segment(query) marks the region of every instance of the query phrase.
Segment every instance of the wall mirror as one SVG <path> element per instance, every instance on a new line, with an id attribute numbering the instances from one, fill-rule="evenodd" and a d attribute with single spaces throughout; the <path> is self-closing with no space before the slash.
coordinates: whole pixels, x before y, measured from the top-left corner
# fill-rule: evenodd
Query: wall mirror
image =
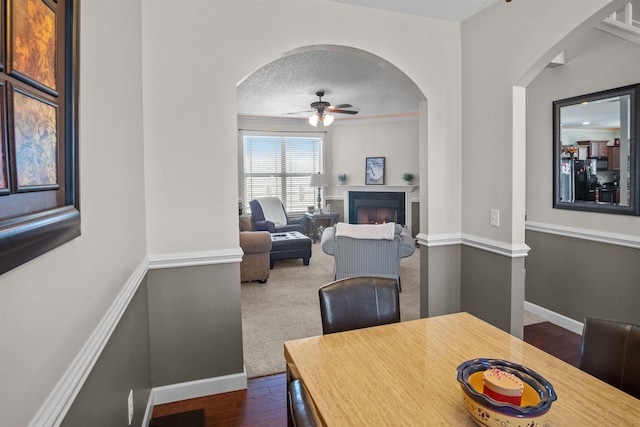
<path id="1" fill-rule="evenodd" d="M 639 137 L 640 109 L 637 94 L 640 84 L 637 84 L 556 101 L 553 102 L 554 168 L 554 208 L 632 215 L 640 215 Z"/>

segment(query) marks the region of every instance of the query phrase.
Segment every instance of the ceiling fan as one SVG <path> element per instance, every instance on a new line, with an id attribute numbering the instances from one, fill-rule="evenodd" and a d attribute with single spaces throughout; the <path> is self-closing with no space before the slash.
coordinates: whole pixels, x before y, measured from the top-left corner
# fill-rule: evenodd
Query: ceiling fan
<path id="1" fill-rule="evenodd" d="M 325 94 L 325 91 L 321 90 L 316 92 L 316 96 L 318 96 L 319 100 L 310 104 L 312 109 L 303 112 L 314 112 L 309 118 L 309 122 L 312 126 L 316 126 L 321 122 L 324 126 L 328 126 L 333 122 L 334 118 L 331 113 L 349 114 L 354 115 L 358 113 L 358 111 L 352 110 L 347 110 L 344 108 L 351 108 L 352 104 L 341 104 L 333 106 L 328 102 L 322 100 L 322 98 Z M 298 114 L 296 113 L 287 113 L 290 114 Z"/>

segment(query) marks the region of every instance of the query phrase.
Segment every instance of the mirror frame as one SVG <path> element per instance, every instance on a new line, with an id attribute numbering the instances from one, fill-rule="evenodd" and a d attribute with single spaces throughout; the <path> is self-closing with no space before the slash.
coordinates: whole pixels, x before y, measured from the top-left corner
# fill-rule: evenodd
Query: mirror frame
<path id="1" fill-rule="evenodd" d="M 640 89 L 640 83 L 633 85 L 577 96 L 553 102 L 553 208 L 626 215 L 640 215 L 640 173 L 638 169 L 640 165 L 640 100 L 638 96 Z M 630 95 L 630 133 L 629 150 L 630 172 L 629 181 L 631 185 L 629 206 L 623 206 L 587 201 L 578 201 L 568 202 L 560 200 L 560 171 L 562 155 L 561 130 L 561 108 L 572 105 L 625 95 Z"/>

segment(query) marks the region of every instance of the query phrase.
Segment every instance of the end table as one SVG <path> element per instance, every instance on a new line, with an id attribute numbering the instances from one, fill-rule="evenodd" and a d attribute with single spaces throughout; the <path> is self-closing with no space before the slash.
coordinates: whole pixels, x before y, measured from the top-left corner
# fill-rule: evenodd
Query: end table
<path id="1" fill-rule="evenodd" d="M 332 226 L 339 221 L 339 215 L 337 212 L 325 213 L 314 213 L 306 212 L 305 216 L 310 223 L 311 227 L 311 236 L 314 244 L 318 239 L 317 220 L 328 221 L 328 226 Z"/>

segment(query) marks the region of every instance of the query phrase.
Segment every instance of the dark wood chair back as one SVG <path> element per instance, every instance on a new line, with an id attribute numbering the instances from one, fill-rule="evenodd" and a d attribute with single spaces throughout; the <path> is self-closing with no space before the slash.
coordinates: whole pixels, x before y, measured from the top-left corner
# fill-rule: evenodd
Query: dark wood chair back
<path id="1" fill-rule="evenodd" d="M 353 277 L 335 281 L 320 288 L 319 292 L 320 306 L 323 334 L 327 334 L 368 327 L 392 323 L 400 321 L 399 291 L 396 279 L 376 277 Z"/>

